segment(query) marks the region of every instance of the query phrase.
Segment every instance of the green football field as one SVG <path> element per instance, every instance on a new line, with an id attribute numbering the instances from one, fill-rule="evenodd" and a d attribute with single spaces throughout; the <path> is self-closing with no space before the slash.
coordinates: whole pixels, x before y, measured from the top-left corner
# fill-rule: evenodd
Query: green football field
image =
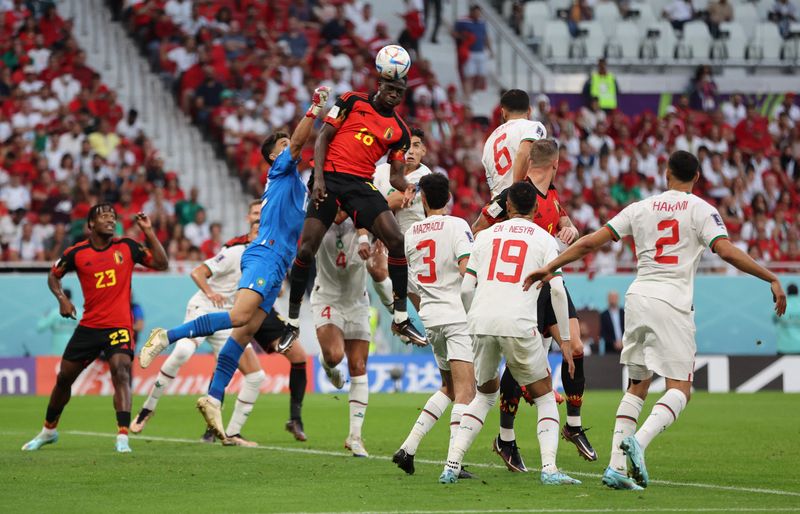
<path id="1" fill-rule="evenodd" d="M 297 443 L 282 429 L 288 413 L 288 396 L 262 395 L 243 433 L 263 445 L 256 449 L 232 448 L 198 443 L 204 427 L 191 397 L 165 397 L 143 435 L 132 437 L 133 454 L 114 453 L 114 414 L 109 397 L 75 397 L 61 418 L 60 441 L 37 452 L 22 452 L 19 447 L 39 431 L 47 399 L 32 397 L 2 397 L 0 405 L 0 512 L 353 512 L 800 512 L 800 396 L 771 393 L 748 395 L 696 394 L 676 424 L 654 441 L 647 454 L 652 484 L 642 493 L 609 490 L 600 485 L 600 475 L 607 464 L 614 414 L 620 393 L 594 392 L 586 396 L 584 422 L 601 459 L 593 464 L 580 460 L 574 447 L 563 442 L 559 448 L 559 466 L 584 481 L 582 486 L 566 487 L 541 486 L 537 473 L 511 474 L 489 448 L 499 420 L 494 411 L 465 461 L 478 478 L 444 486 L 436 482 L 447 450 L 448 423 L 439 423 L 419 448 L 416 474 L 408 477 L 390 462 L 391 455 L 404 439 L 428 395 L 372 394 L 364 428 L 364 442 L 372 457 L 356 460 L 341 448 L 347 431 L 347 395 L 308 395 L 303 411 L 309 442 Z M 517 428 L 518 440 L 529 468 L 539 465 L 534 408 L 522 407 Z M 657 396 L 652 394 L 644 413 L 648 413 Z M 134 407 L 139 408 L 143 399 L 135 398 Z"/>

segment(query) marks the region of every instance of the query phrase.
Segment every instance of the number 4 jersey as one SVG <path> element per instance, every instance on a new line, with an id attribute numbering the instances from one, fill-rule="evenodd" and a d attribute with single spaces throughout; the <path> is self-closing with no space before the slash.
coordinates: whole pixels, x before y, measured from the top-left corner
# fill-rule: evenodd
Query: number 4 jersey
<path id="1" fill-rule="evenodd" d="M 537 304 L 539 289 L 533 288 L 526 292 L 521 288 L 526 273 L 543 266 L 558 256 L 557 241 L 543 229 L 529 220 L 521 218 L 513 218 L 482 231 L 477 235 L 466 273 L 476 276 L 477 283 L 475 293 L 468 316 L 470 334 L 529 338 L 535 336 L 537 327 Z"/>
<path id="2" fill-rule="evenodd" d="M 67 248 L 51 270 L 55 277 L 62 278 L 68 271 L 76 271 L 84 298 L 84 313 L 79 325 L 89 328 L 126 328 L 132 331 L 131 300 L 131 279 L 135 263 L 149 265 L 153 259 L 150 251 L 143 245 L 129 238 L 112 239 L 106 248 L 96 249 L 86 240 Z"/>
<path id="3" fill-rule="evenodd" d="M 405 251 L 409 268 L 409 281 L 415 284 L 420 295 L 420 317 L 427 328 L 431 327 L 466 322 L 466 314 L 461 300 L 460 293 L 462 279 L 458 263 L 463 258 L 470 256 L 473 240 L 472 232 L 466 221 L 460 218 L 451 216 L 434 215 L 412 224 L 405 235 Z"/>
<path id="4" fill-rule="evenodd" d="M 727 238 L 727 231 L 723 221 L 717 210 L 705 201 L 689 193 L 670 190 L 656 196 L 631 204 L 605 225 L 611 231 L 615 240 L 627 236 L 633 237 L 637 255 L 637 277 L 628 290 L 629 293 L 660 299 L 687 313 L 692 310 L 694 277 L 701 256 L 707 246 L 713 250 L 714 243 L 721 238 Z"/>
<path id="5" fill-rule="evenodd" d="M 522 141 L 533 141 L 547 137 L 546 129 L 541 123 L 525 119 L 514 119 L 503 124 L 493 131 L 485 143 L 482 160 L 492 197 L 496 196 L 512 185 L 513 179 L 512 168 L 514 159 Z"/>
<path id="6" fill-rule="evenodd" d="M 321 302 L 336 306 L 343 309 L 360 304 L 369 302 L 366 290 L 367 275 L 365 261 L 358 255 L 358 233 L 350 218 L 346 218 L 341 224 L 332 224 L 323 239 L 316 257 L 317 273 L 312 293 L 312 302 Z"/>

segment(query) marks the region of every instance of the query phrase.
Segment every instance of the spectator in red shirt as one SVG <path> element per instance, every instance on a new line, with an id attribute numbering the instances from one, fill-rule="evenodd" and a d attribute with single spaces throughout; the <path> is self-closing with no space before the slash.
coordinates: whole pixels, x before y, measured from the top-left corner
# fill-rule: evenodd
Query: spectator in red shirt
<path id="1" fill-rule="evenodd" d="M 204 259 L 209 259 L 214 257 L 222 249 L 222 239 L 221 232 L 222 228 L 220 223 L 215 222 L 210 224 L 210 237 L 201 244 L 200 251 Z"/>

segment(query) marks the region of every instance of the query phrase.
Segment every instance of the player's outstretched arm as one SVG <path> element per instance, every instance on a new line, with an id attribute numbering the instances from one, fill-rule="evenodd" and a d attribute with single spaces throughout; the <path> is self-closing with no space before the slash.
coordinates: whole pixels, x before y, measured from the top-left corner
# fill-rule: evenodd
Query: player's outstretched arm
<path id="1" fill-rule="evenodd" d="M 311 194 L 311 200 L 318 203 L 324 199 L 326 195 L 326 190 L 323 172 L 324 164 L 327 157 L 328 150 L 330 143 L 337 132 L 338 128 L 325 122 L 315 142 L 314 155 L 314 173 L 313 188 Z"/>
<path id="2" fill-rule="evenodd" d="M 313 130 L 313 125 L 314 121 L 325 106 L 330 93 L 330 88 L 326 86 L 319 86 L 314 92 L 312 98 L 312 102 L 307 111 L 305 116 L 300 122 L 293 133 L 290 139 L 290 151 L 292 160 L 298 159 Z"/>
<path id="3" fill-rule="evenodd" d="M 168 259 L 167 254 L 152 228 L 152 224 L 148 216 L 141 212 L 136 214 L 135 219 L 137 224 L 144 234 L 146 239 L 146 243 L 152 255 L 152 259 L 147 263 L 143 264 L 150 268 L 159 271 L 165 271 L 168 267 Z"/>
<path id="4" fill-rule="evenodd" d="M 551 300 L 558 326 L 559 332 L 561 339 L 560 347 L 563 355 L 564 362 L 567 364 L 570 377 L 574 377 L 574 370 L 575 368 L 572 356 L 572 349 L 570 339 L 568 299 L 562 276 L 558 275 L 550 279 L 551 293 Z"/>
<path id="5" fill-rule="evenodd" d="M 775 311 L 778 316 L 782 316 L 786 308 L 786 295 L 777 276 L 759 264 L 743 251 L 735 246 L 728 239 L 720 238 L 713 245 L 712 250 L 724 260 L 738 269 L 753 276 L 770 283 L 775 305 Z"/>
<path id="6" fill-rule="evenodd" d="M 604 227 L 591 234 L 584 236 L 568 248 L 555 259 L 549 263 L 544 267 L 534 271 L 527 276 L 524 282 L 523 289 L 528 290 L 534 283 L 547 279 L 554 271 L 582 258 L 588 254 L 593 252 L 614 239 L 611 231 Z"/>
<path id="7" fill-rule="evenodd" d="M 531 140 L 522 140 L 520 143 L 513 161 L 512 172 L 513 182 L 515 183 L 524 180 L 527 174 L 529 166 L 530 154 L 532 142 Z"/>
<path id="8" fill-rule="evenodd" d="M 57 277 L 52 269 L 48 275 L 48 287 L 59 302 L 59 310 L 62 317 L 76 319 L 76 309 L 74 305 L 64 292 L 62 287 L 61 280 L 58 276 Z"/>
<path id="9" fill-rule="evenodd" d="M 483 213 L 480 213 L 478 217 L 473 224 L 471 228 L 473 235 L 476 236 L 482 231 L 492 226 L 486 217 Z"/>

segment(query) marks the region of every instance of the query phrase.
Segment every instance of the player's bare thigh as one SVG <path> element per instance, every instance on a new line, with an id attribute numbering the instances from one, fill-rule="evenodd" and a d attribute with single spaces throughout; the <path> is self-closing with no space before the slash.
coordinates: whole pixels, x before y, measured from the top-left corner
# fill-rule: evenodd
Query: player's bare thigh
<path id="1" fill-rule="evenodd" d="M 237 328 L 242 327 L 249 324 L 257 314 L 258 311 L 262 312 L 265 318 L 266 314 L 258 308 L 264 300 L 261 294 L 251 289 L 242 288 L 237 291 L 232 309 L 229 312 L 232 325 Z M 264 321 L 262 316 L 261 321 Z M 240 340 L 233 337 L 238 341 Z"/>
<path id="2" fill-rule="evenodd" d="M 304 223 L 300 239 L 300 243 L 298 247 L 297 258 L 307 262 L 314 258 L 322 242 L 324 236 L 328 229 L 324 223 L 320 219 L 313 217 L 306 217 Z"/>
<path id="3" fill-rule="evenodd" d="M 344 335 L 341 329 L 334 324 L 329 323 L 316 328 L 316 332 L 322 355 L 324 360 L 327 365 L 332 367 L 337 365 L 343 360 L 345 353 L 345 346 Z"/>
<path id="4" fill-rule="evenodd" d="M 246 322 L 241 325 L 235 327 L 232 332 L 231 337 L 242 347 L 246 346 L 254 337 L 267 315 L 268 314 L 261 309 L 257 307 Z M 237 295 L 237 300 L 244 293 L 251 293 L 246 295 L 251 298 L 253 294 L 259 299 L 259 306 L 262 299 L 260 294 L 254 291 L 247 289 L 240 289 Z"/>
<path id="5" fill-rule="evenodd" d="M 403 244 L 404 242 L 404 237 L 394 215 L 390 210 L 386 210 L 379 215 L 375 220 L 370 230 L 373 234 L 381 240 L 386 247 L 390 254 L 394 253 L 398 254 L 404 252 Z"/>
<path id="6" fill-rule="evenodd" d="M 357 339 L 349 339 L 344 341 L 345 352 L 347 356 L 349 372 L 350 376 L 361 376 L 366 374 L 366 368 L 369 351 L 369 341 Z"/>

